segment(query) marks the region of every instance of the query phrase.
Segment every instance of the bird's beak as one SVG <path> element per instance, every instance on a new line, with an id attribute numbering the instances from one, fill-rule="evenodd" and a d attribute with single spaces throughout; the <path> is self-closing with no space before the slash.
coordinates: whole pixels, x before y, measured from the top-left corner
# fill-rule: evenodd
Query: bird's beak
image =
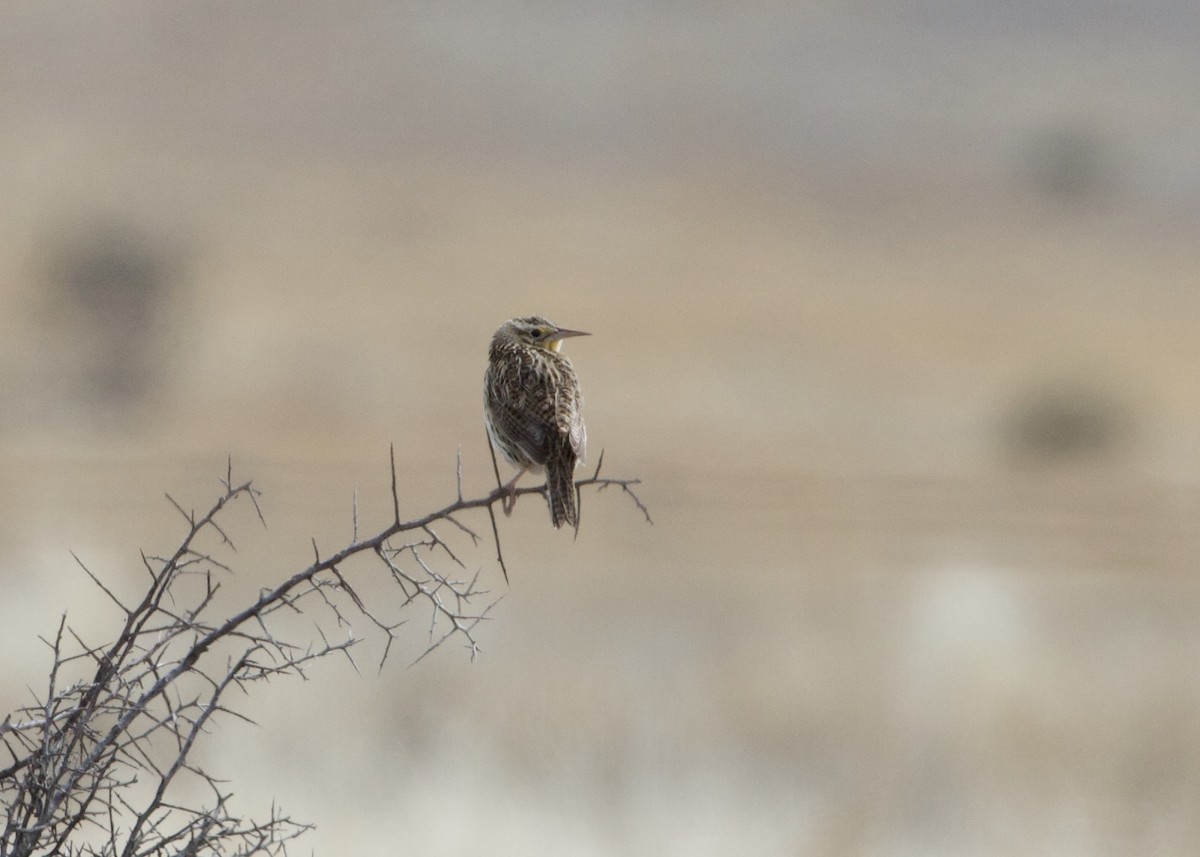
<path id="1" fill-rule="evenodd" d="M 590 333 L 576 330 L 557 328 L 551 338 L 556 341 L 562 339 L 571 337 L 591 335 Z"/>
<path id="2" fill-rule="evenodd" d="M 561 328 L 557 328 L 550 337 L 548 341 L 549 346 L 556 352 L 560 349 L 562 340 L 566 338 L 591 335 L 590 333 L 582 331 Z"/>

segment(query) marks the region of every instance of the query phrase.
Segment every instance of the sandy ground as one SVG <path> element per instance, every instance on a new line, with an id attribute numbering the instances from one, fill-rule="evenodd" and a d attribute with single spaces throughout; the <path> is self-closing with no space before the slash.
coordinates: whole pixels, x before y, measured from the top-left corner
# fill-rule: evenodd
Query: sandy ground
<path id="1" fill-rule="evenodd" d="M 513 583 L 506 589 L 486 545 L 468 556 L 500 600 L 476 663 L 451 646 L 410 668 L 404 655 L 361 675 L 332 662 L 244 702 L 258 728 L 226 720 L 199 751 L 203 764 L 230 780 L 247 814 L 265 814 L 272 800 L 317 827 L 303 845 L 323 854 L 1186 854 L 1200 838 L 1193 797 L 1200 782 L 1200 577 L 1199 183 L 1172 159 L 1197 119 L 1168 97 L 1194 81 L 1171 33 L 1137 30 L 1141 40 L 1108 58 L 1106 33 L 1053 33 L 1067 69 L 1047 95 L 1011 67 L 1007 101 L 982 66 L 1025 36 L 965 21 L 945 62 L 974 75 L 953 95 L 918 88 L 858 130 L 845 124 L 887 91 L 829 66 L 838 123 L 792 89 L 776 51 L 799 20 L 765 4 L 723 39 L 719 12 L 691 18 L 664 6 L 636 25 L 535 14 L 529 45 L 560 37 L 599 52 L 552 51 L 562 81 L 503 37 L 524 30 L 489 10 L 481 37 L 462 15 L 361 5 L 344 19 L 311 8 L 284 23 L 268 6 L 231 23 L 215 13 L 8 11 L 28 63 L 10 62 L 3 166 L 0 463 L 0 616 L 9 652 L 0 689 L 9 711 L 43 681 L 46 635 L 63 612 L 93 639 L 115 623 L 68 553 L 128 592 L 138 585 L 138 549 L 166 551 L 181 532 L 164 491 L 195 508 L 214 497 L 228 457 L 263 490 L 267 529 L 235 509 L 234 594 L 267 585 L 349 538 L 354 493 L 365 527 L 387 521 L 387 447 L 395 442 L 405 508 L 415 514 L 452 499 L 457 449 L 470 493 L 491 483 L 478 402 L 486 340 L 504 317 L 535 312 L 596 335 L 567 345 L 584 384 L 589 435 L 609 474 L 641 477 L 653 527 L 619 494 L 587 495 L 579 539 L 552 530 L 532 497 L 501 525 Z M 806 12 L 804 45 L 833 37 L 862 52 L 864 81 L 886 81 L 906 40 L 950 38 L 903 3 L 891 23 L 866 10 Z M 1158 58 L 1157 103 L 1130 77 L 1119 96 L 1077 87 L 1128 54 Z M 981 139 L 1026 152 L 997 166 Z M 408 652 L 420 651 L 424 616 L 414 616 Z M 742 73 L 721 89 L 713 62 Z M 382 645 L 363 628 L 365 664 Z M 813 116 L 811 137 L 788 124 Z"/>

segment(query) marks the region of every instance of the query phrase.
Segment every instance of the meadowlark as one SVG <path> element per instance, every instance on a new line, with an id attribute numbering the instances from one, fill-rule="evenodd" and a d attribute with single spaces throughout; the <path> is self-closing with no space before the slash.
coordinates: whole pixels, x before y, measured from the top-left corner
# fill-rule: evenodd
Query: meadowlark
<path id="1" fill-rule="evenodd" d="M 541 317 L 512 318 L 497 329 L 491 342 L 485 380 L 484 410 L 487 428 L 492 445 L 519 471 L 503 488 L 509 493 L 503 502 L 505 515 L 511 514 L 515 501 L 516 482 L 527 472 L 545 471 L 547 496 L 553 526 L 557 528 L 566 523 L 578 530 L 579 519 L 573 473 L 577 462 L 585 459 L 586 431 L 581 412 L 582 399 L 579 383 L 569 359 L 559 351 L 565 338 L 589 334 L 559 327 Z"/>

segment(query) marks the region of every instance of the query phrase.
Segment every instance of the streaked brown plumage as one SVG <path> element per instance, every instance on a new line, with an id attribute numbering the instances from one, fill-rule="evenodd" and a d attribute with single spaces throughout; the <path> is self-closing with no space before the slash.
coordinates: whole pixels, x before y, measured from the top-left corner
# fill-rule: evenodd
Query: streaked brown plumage
<path id="1" fill-rule="evenodd" d="M 558 351 L 564 338 L 588 334 L 558 327 L 542 317 L 513 318 L 499 327 L 492 338 L 485 380 L 484 410 L 488 432 L 494 446 L 519 472 L 505 487 L 511 494 L 504 504 L 505 514 L 511 514 L 516 483 L 525 472 L 545 469 L 552 524 L 557 528 L 565 522 L 578 530 L 579 520 L 573 473 L 577 462 L 585 458 L 586 432 L 580 409 L 582 401 L 579 384 L 569 359 Z"/>

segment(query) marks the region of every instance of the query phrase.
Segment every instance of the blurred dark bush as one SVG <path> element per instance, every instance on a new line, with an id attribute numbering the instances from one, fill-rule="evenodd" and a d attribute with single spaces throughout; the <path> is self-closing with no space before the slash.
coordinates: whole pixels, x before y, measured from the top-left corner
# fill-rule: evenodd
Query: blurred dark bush
<path id="1" fill-rule="evenodd" d="M 77 377 L 58 380 L 77 385 L 75 394 L 88 403 L 121 409 L 136 404 L 162 384 L 169 352 L 164 323 L 171 301 L 176 297 L 182 273 L 182 255 L 176 247 L 119 216 L 98 216 L 56 228 L 45 240 L 42 258 L 42 277 L 45 288 L 45 309 L 41 322 L 47 329 L 46 347 L 68 352 L 59 364 L 76 367 Z"/>
<path id="2" fill-rule="evenodd" d="M 1116 165 L 1107 141 L 1100 131 L 1087 122 L 1063 121 L 1043 129 L 1029 144 L 1025 165 L 1029 179 L 1043 196 L 1073 205 L 1094 204 L 1110 192 L 1116 182 Z"/>
<path id="3" fill-rule="evenodd" d="M 1043 463 L 1088 460 L 1094 461 L 1114 456 L 1120 451 L 1132 433 L 1134 422 L 1132 410 L 1115 395 L 1095 385 L 1081 381 L 1060 380 L 1030 387 L 1017 396 L 1001 419 L 1000 438 L 1003 452 L 1014 463 Z"/>

